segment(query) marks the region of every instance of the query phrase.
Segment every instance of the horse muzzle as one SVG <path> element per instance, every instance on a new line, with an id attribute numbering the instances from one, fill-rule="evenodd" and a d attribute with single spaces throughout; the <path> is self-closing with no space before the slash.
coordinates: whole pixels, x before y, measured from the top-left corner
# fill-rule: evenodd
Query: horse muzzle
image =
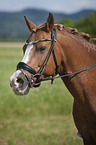
<path id="1" fill-rule="evenodd" d="M 27 79 L 20 70 L 18 70 L 14 73 L 13 74 L 10 78 L 10 86 L 11 86 L 13 90 L 16 95 L 24 95 L 28 94 L 28 93 L 30 89 L 29 83 Z"/>
<path id="2" fill-rule="evenodd" d="M 29 83 L 29 87 L 31 88 L 35 87 L 39 87 L 41 83 L 40 84 L 41 80 L 40 79 L 41 75 L 42 74 L 40 74 L 35 70 L 27 64 L 23 62 L 19 62 L 17 65 L 17 70 L 20 70 L 22 73 L 26 78 Z M 29 78 L 28 74 L 25 72 L 26 71 L 31 74 L 31 78 Z M 24 72 L 24 70 L 25 70 L 25 71 Z"/>

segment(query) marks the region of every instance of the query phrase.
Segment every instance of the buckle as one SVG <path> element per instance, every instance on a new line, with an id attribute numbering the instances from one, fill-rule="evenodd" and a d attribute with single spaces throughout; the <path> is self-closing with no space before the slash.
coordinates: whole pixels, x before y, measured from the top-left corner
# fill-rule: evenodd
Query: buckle
<path id="1" fill-rule="evenodd" d="M 39 87 L 41 85 L 41 81 L 40 76 L 42 76 L 38 73 L 36 74 L 32 77 L 33 83 L 34 88 L 35 87 Z"/>

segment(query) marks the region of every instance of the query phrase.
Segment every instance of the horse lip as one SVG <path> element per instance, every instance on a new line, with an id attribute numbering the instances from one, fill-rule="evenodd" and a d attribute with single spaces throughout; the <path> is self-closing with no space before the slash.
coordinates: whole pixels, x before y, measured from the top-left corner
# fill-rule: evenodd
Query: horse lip
<path id="1" fill-rule="evenodd" d="M 22 89 L 18 87 L 14 86 L 12 88 L 15 94 L 18 95 L 27 95 L 30 89 L 31 88 L 27 85 L 25 85 L 27 86 Z"/>

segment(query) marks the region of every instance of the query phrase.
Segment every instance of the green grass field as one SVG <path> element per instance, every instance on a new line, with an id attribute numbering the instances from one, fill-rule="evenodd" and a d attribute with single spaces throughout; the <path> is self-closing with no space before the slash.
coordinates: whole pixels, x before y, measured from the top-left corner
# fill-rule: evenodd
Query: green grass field
<path id="1" fill-rule="evenodd" d="M 72 111 L 73 99 L 69 92 L 67 90 L 64 85 L 60 79 L 56 80 L 55 80 L 53 85 L 50 84 L 50 80 L 49 82 L 43 82 L 42 84 L 39 88 L 35 89 L 31 89 L 29 94 L 26 96 L 16 96 L 13 92 L 9 84 L 9 79 L 12 74 L 16 69 L 16 64 L 21 60 L 23 52 L 22 54 L 22 48 L 10 47 L 5 47 L 7 48 L 0 47 L 0 145 L 83 145 L 82 140 L 82 139 L 77 136 L 77 130 L 74 124 L 74 122 L 72 116 Z"/>

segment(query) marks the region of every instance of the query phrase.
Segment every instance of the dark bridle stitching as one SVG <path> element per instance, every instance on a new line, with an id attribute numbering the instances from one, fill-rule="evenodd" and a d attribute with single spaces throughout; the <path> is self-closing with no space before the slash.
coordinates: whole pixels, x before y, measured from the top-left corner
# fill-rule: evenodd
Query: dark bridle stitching
<path id="1" fill-rule="evenodd" d="M 55 43 L 53 43 L 57 41 L 51 41 L 53 42 L 51 48 L 50 48 L 48 53 L 43 63 L 38 72 L 39 73 L 42 75 L 45 69 L 51 54 L 53 52 Z M 55 62 L 55 57 L 54 60 Z M 57 67 L 57 66 L 56 65 L 56 67 Z"/>
<path id="2" fill-rule="evenodd" d="M 45 39 L 44 41 L 47 41 L 45 40 L 50 41 L 51 40 L 51 46 L 47 55 L 43 63 L 38 72 L 40 75 L 41 73 L 41 77 L 45 69 L 51 54 L 52 52 L 53 54 L 53 56 L 56 68 L 55 71 L 55 73 L 52 77 L 56 76 L 58 72 L 58 68 L 59 66 L 57 64 L 56 55 L 55 57 L 54 47 L 56 40 L 56 35 L 57 37 L 56 31 L 56 30 L 55 26 L 51 32 L 51 39 Z M 51 84 L 53 81 L 52 79 Z M 42 39 L 41 38 L 41 40 L 42 40 Z M 39 42 L 40 42 L 40 41 L 39 40 Z"/>

